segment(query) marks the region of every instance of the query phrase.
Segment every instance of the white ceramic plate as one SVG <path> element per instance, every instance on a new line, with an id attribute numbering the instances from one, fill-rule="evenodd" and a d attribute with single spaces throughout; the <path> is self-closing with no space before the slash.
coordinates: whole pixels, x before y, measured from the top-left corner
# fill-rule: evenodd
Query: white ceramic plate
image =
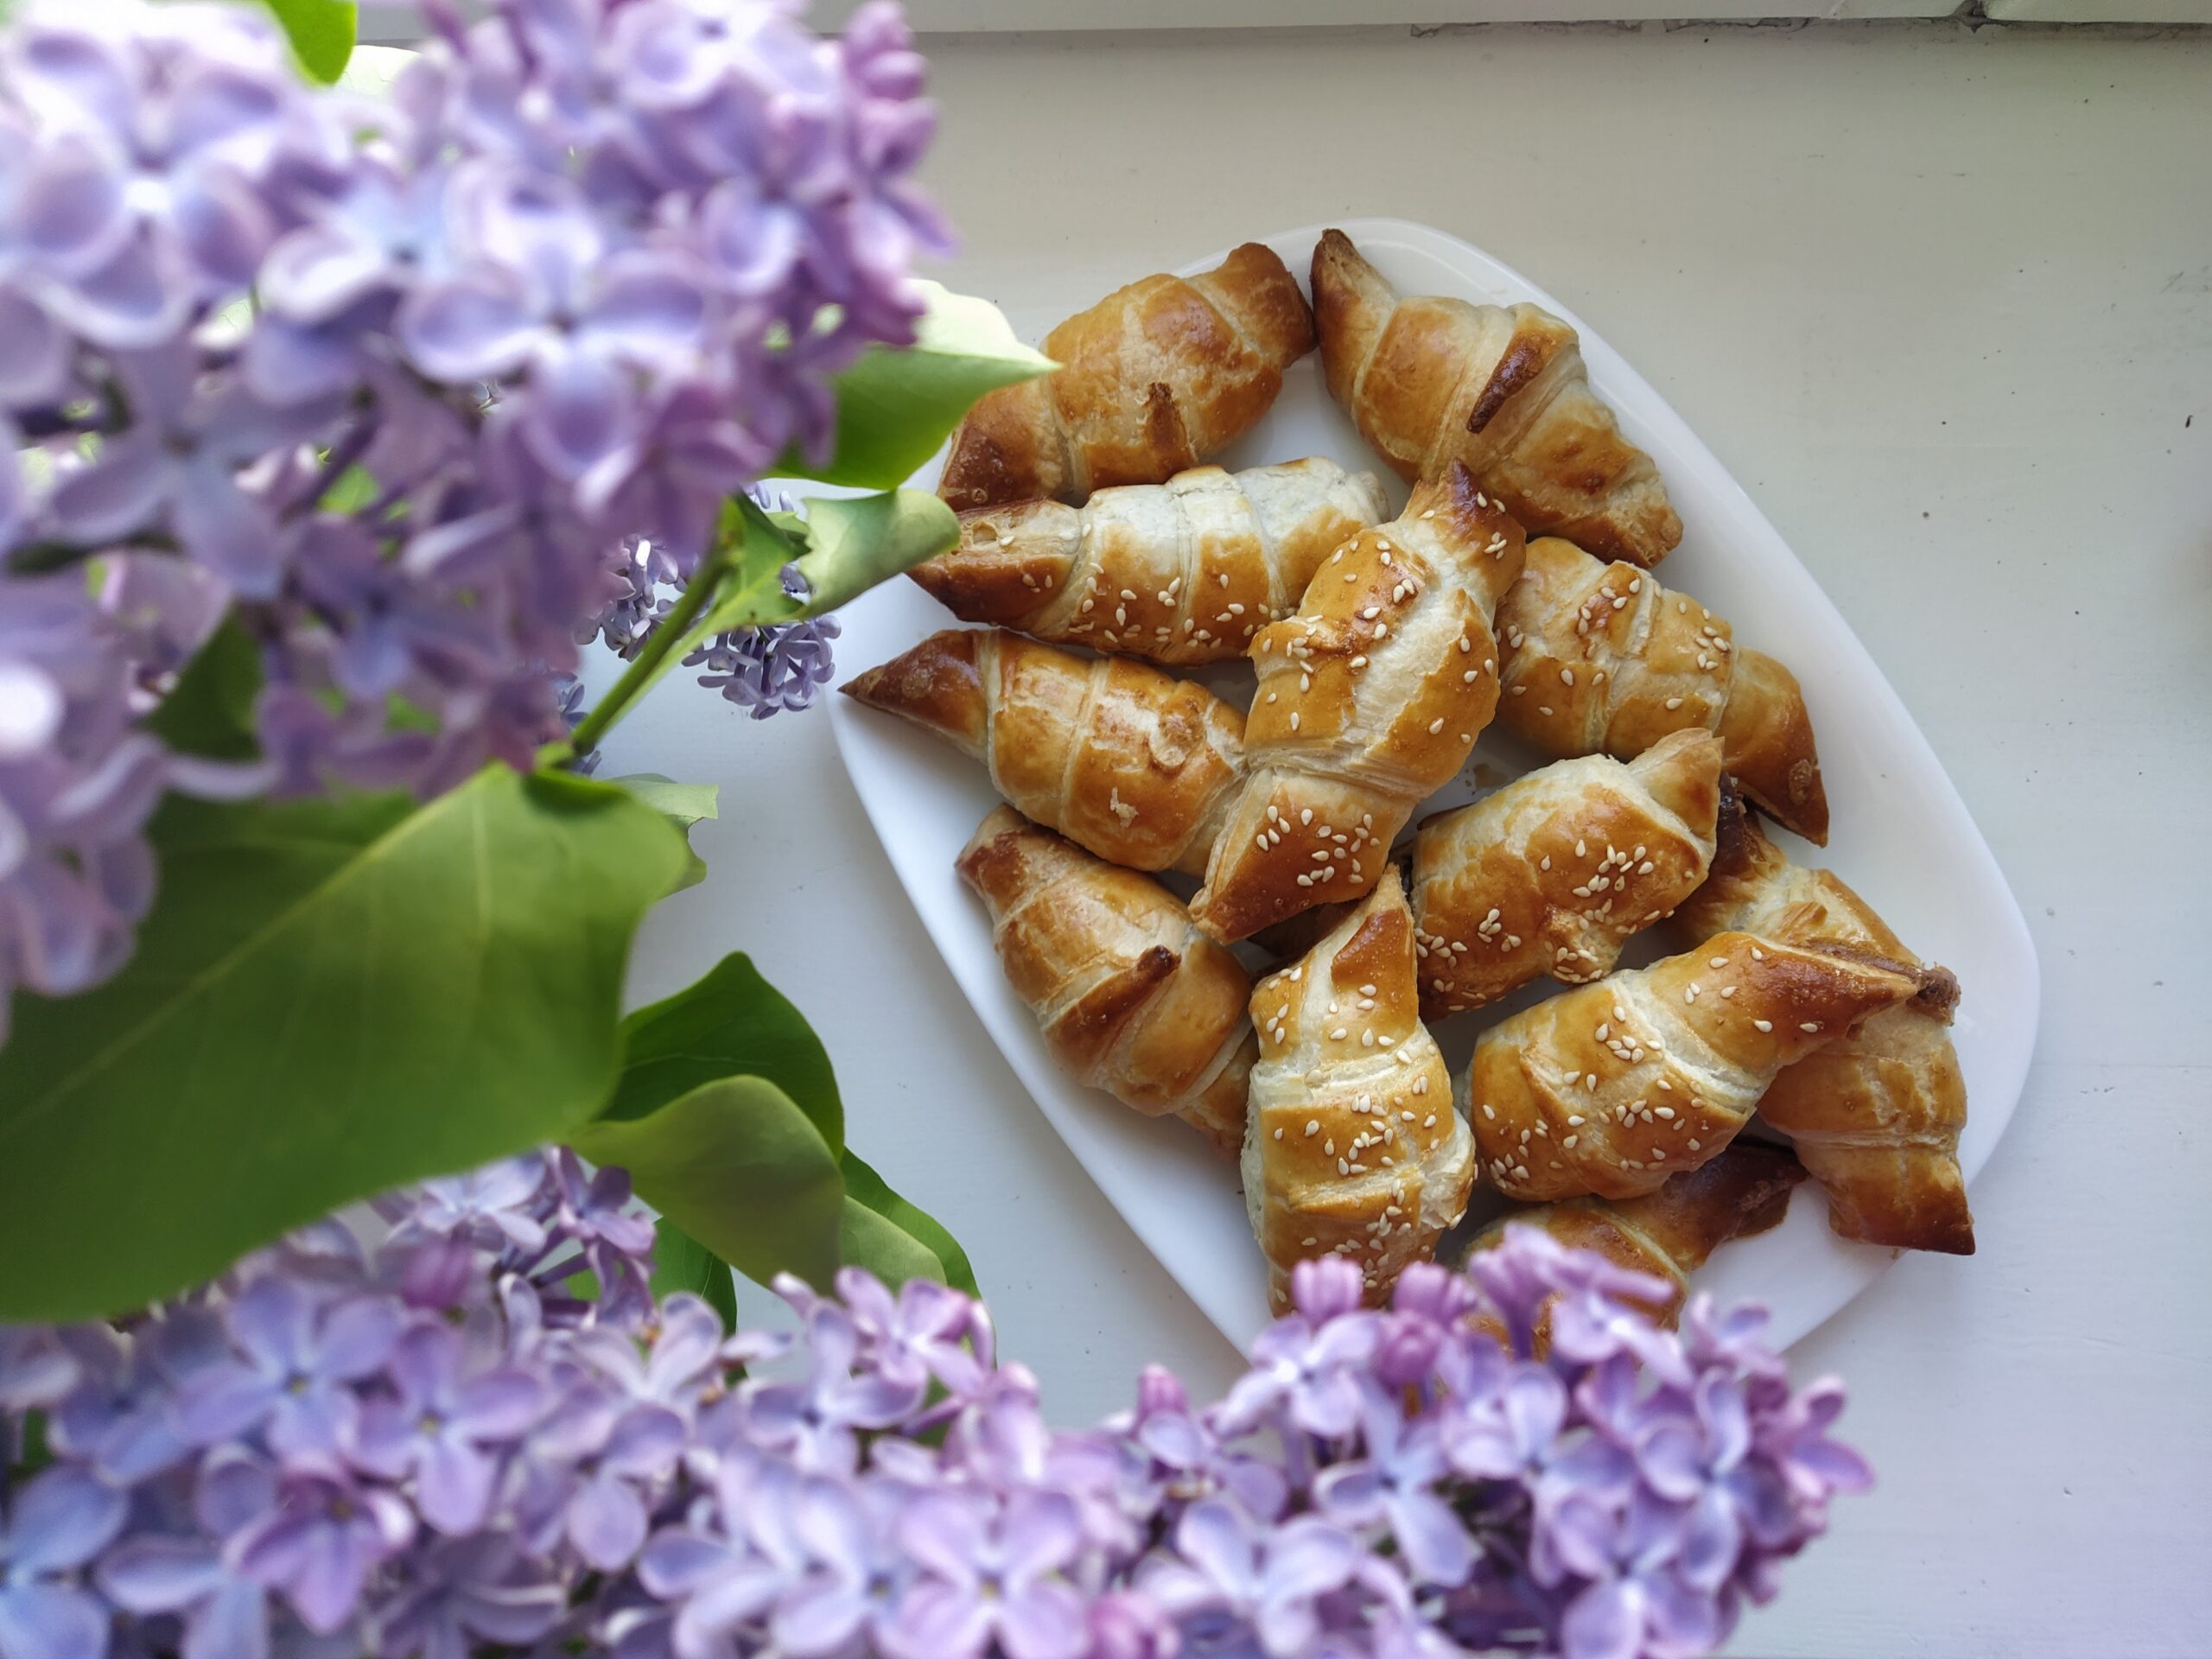
<path id="1" fill-rule="evenodd" d="M 1970 1179 L 1986 1161 L 2015 1108 L 2029 1064 L 2037 1018 L 2039 970 L 2025 922 L 1990 851 L 1928 743 L 1850 627 L 1742 489 L 1656 391 L 1566 306 L 1489 255 L 1449 235 L 1401 219 L 1363 219 L 1340 226 L 1403 294 L 1440 293 L 1500 304 L 1530 299 L 1577 327 L 1592 380 L 1631 438 L 1656 458 L 1686 531 L 1660 575 L 1731 619 L 1738 639 L 1782 658 L 1802 680 L 1815 723 L 1834 823 L 1825 854 L 1798 844 L 1794 853 L 1838 869 L 1923 957 L 1955 969 L 1966 990 L 1954 1033 L 1972 1104 L 1961 1157 Z M 1224 1334 L 1243 1347 L 1266 1322 L 1263 1264 L 1248 1229 L 1234 1173 L 1173 1120 L 1147 1121 L 1063 1075 L 999 969 L 984 912 L 953 873 L 954 858 L 996 798 L 982 768 L 904 722 L 834 698 L 830 715 L 853 781 L 898 874 L 958 983 L 1039 1107 L 1128 1224 Z M 1721 1249 L 1696 1280 L 1726 1300 L 1751 1297 L 1771 1307 L 1777 1341 L 1795 1342 L 1878 1277 L 1894 1253 L 1838 1241 L 1827 1228 L 1824 1197 L 1808 1183 L 1777 1230 Z M 1218 460 L 1232 468 L 1318 454 L 1388 475 L 1326 394 L 1314 353 L 1294 367 L 1276 406 L 1256 430 Z M 870 594 L 845 612 L 838 658 L 848 673 L 884 661 L 952 620 L 914 584 L 897 581 Z M 1535 760 L 1495 728 L 1479 742 L 1470 773 L 1422 810 L 1453 805 L 1525 771 Z M 1455 1070 L 1491 1011 L 1446 1020 L 1438 1034 Z M 1295 272 L 1306 270 L 1319 226 L 1264 238 Z M 1249 676 L 1236 668 L 1209 677 L 1224 694 L 1249 702 Z M 1071 291 L 1060 309 L 1071 314 L 1097 296 Z M 1217 253 L 1183 267 L 1186 275 L 1218 264 Z"/>

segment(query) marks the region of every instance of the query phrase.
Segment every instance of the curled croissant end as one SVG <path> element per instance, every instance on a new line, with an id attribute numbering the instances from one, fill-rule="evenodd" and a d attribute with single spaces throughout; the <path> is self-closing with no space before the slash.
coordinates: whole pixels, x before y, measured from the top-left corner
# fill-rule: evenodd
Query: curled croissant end
<path id="1" fill-rule="evenodd" d="M 1618 1267 L 1656 1278 L 1673 1287 L 1663 1301 L 1637 1303 L 1665 1328 L 1675 1325 L 1693 1274 L 1722 1243 L 1767 1231 L 1784 1219 L 1794 1189 L 1806 1179 L 1806 1172 L 1787 1150 L 1738 1142 L 1702 1167 L 1670 1177 L 1656 1192 L 1616 1201 L 1586 1196 L 1544 1205 L 1510 1209 L 1475 1236 L 1465 1253 L 1497 1247 L 1510 1224 L 1537 1225 L 1569 1248 L 1594 1250 Z"/>
<path id="2" fill-rule="evenodd" d="M 1968 1109 L 1963 1074 L 1948 1030 L 1961 990 L 1948 969 L 1919 967 L 1923 983 L 1908 1004 L 1869 1017 L 1860 1027 L 1780 1072 L 1759 1103 L 1761 1120 L 1789 1136 L 1808 1171 L 1828 1195 L 1831 1226 L 1840 1236 L 1874 1244 L 1960 1254 L 1974 1252 L 1974 1227 L 1958 1150 Z M 1765 833 L 1738 791 L 1724 792 L 1717 822 L 1715 854 L 1707 882 L 1677 911 L 1673 931 L 1688 944 L 1736 929 L 1911 962 L 1912 955 L 1869 904 L 1831 872 L 1797 866 Z"/>

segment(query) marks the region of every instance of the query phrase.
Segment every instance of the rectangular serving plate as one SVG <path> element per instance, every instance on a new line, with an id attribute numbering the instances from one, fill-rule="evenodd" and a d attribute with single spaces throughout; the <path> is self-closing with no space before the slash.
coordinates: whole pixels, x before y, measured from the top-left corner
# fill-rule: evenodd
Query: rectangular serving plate
<path id="1" fill-rule="evenodd" d="M 1658 466 L 1686 530 L 1659 575 L 1732 620 L 1738 638 L 1783 659 L 1801 679 L 1814 720 L 1834 821 L 1825 851 L 1784 837 L 1794 856 L 1836 868 L 1926 959 L 1951 966 L 1966 990 L 1954 1032 L 1971 1105 L 1961 1158 L 1969 1181 L 1986 1161 L 2015 1109 L 2034 1048 L 2040 972 L 2024 919 L 1986 844 L 1926 740 L 1850 626 L 1741 487 L 1661 397 L 1560 302 L 1488 254 L 1439 230 L 1391 218 L 1337 224 L 1404 294 L 1449 294 L 1478 302 L 1535 302 L 1576 327 L 1592 385 Z M 1143 1243 L 1225 1336 L 1243 1349 L 1267 1321 L 1264 1265 L 1249 1231 L 1236 1174 L 1175 1122 L 1147 1120 L 1062 1074 L 1000 969 L 984 912 L 953 872 L 954 858 L 997 798 L 982 768 L 905 722 L 835 698 L 830 719 L 855 789 L 917 911 L 985 1028 L 1071 1151 Z M 1873 1282 L 1897 1253 L 1838 1240 L 1827 1228 L 1825 1198 L 1808 1183 L 1776 1230 L 1722 1248 L 1696 1277 L 1695 1288 L 1768 1306 L 1777 1343 L 1796 1342 Z M 1406 496 L 1325 391 L 1316 353 L 1294 366 L 1268 418 L 1218 461 L 1232 469 L 1319 454 L 1385 476 L 1395 508 Z M 887 659 L 954 620 L 911 582 L 893 582 L 842 612 L 841 663 L 849 673 Z M 1483 736 L 1466 774 L 1421 810 L 1454 806 L 1529 769 L 1538 760 L 1494 728 Z M 1459 1068 L 1482 1026 L 1556 988 L 1547 982 L 1494 1009 L 1458 1017 L 1437 1027 L 1448 1061 Z M 1302 275 L 1323 227 L 1314 225 L 1260 238 Z M 1224 695 L 1249 702 L 1250 673 L 1236 666 L 1206 677 Z M 1059 308 L 1072 315 L 1098 296 L 1071 290 Z M 1219 264 L 1218 252 L 1181 267 L 1186 276 Z M 1647 939 L 1629 962 L 1661 953 Z M 935 462 L 915 481 L 934 484 Z"/>

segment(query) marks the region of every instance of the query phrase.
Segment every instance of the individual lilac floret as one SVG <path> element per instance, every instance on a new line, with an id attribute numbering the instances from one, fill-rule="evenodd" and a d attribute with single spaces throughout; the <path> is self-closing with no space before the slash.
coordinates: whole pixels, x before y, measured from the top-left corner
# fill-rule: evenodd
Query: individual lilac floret
<path id="1" fill-rule="evenodd" d="M 1170 1373 L 1147 1370 L 1132 1411 L 1083 1433 L 1048 1427 L 1032 1373 L 997 1361 L 989 1319 L 974 1300 L 927 1280 L 891 1289 L 851 1268 L 826 1291 L 779 1278 L 802 1335 L 729 1334 L 703 1298 L 644 1294 L 652 1238 L 620 1177 L 560 1152 L 514 1160 L 379 1200 L 389 1235 L 372 1248 L 329 1222 L 252 1255 L 219 1282 L 118 1329 L 0 1329 L 0 1452 L 16 1460 L 42 1438 L 51 1467 L 0 1471 L 0 1658 L 448 1659 L 594 1651 L 622 1659 L 1431 1659 L 1477 1650 L 1666 1659 L 1711 1651 L 1868 1471 L 1832 1433 L 1842 1395 L 1830 1382 L 1795 1393 L 1753 1319 L 1693 1301 L 1684 1337 L 1656 1329 L 1627 1300 L 1643 1283 L 1517 1228 L 1468 1275 L 1433 1267 L 1404 1275 L 1389 1308 L 1364 1309 L 1357 1268 L 1318 1262 L 1294 1275 L 1295 1311 L 1267 1331 L 1228 1403 L 1200 1409 Z M 1595 1359 L 1532 1342 L 1541 1314 L 1582 1300 Z"/>

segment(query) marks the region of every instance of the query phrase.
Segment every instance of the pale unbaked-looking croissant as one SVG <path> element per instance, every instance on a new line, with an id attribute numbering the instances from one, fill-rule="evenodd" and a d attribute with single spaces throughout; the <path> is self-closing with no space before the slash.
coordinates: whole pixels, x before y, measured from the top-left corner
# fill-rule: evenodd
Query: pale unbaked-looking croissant
<path id="1" fill-rule="evenodd" d="M 1469 1253 L 1497 1247 L 1511 1224 L 1538 1226 L 1569 1248 L 1594 1250 L 1618 1267 L 1652 1275 L 1670 1286 L 1669 1294 L 1656 1303 L 1630 1297 L 1664 1327 L 1674 1327 L 1687 1296 L 1689 1277 L 1724 1243 L 1763 1232 L 1779 1224 L 1786 1214 L 1791 1192 L 1807 1173 L 1789 1152 L 1738 1141 L 1703 1166 L 1670 1177 L 1656 1192 L 1618 1200 L 1582 1196 L 1545 1205 L 1516 1207 L 1491 1223 L 1467 1244 Z"/>
<path id="2" fill-rule="evenodd" d="M 1257 1049 L 1247 1011 L 1251 978 L 1231 952 L 1199 935 L 1174 897 L 1148 877 L 1109 865 L 1002 806 L 986 817 L 957 861 L 958 872 L 985 901 L 992 920 L 994 943 L 1009 981 L 1030 1009 L 1058 1062 L 1080 1083 L 1104 1090 L 1142 1115 L 1180 1116 L 1226 1156 L 1236 1156 L 1243 1145 L 1247 1077 Z"/>
<path id="3" fill-rule="evenodd" d="M 1271 249 L 1248 243 L 1233 250 L 1218 268 L 1189 279 L 1155 274 L 1122 289 L 1054 328 L 1043 340 L 1044 353 L 1062 365 L 1052 374 L 988 393 L 973 407 L 955 434 L 938 493 L 960 509 L 1046 496 L 1076 500 L 1101 487 L 1159 481 L 1218 452 L 1259 422 L 1281 391 L 1283 371 L 1313 346 L 1313 318 L 1295 279 Z"/>
<path id="4" fill-rule="evenodd" d="M 1808 1171 L 1829 1195 L 1831 1226 L 1842 1236 L 1892 1247 L 1970 1255 L 1974 1249 L 1973 1222 L 1957 1149 L 1968 1110 L 1963 1075 L 1947 1027 L 1955 998 L 1936 995 L 1872 1015 L 1860 1027 L 1781 1071 L 1758 1104 L 1761 1120 L 1789 1136 Z M 1866 950 L 1907 963 L 1918 962 L 1866 901 L 1830 872 L 1792 864 L 1735 798 L 1722 804 L 1717 851 L 1709 879 L 1677 912 L 1675 930 L 1693 944 L 1719 930 L 1746 930 L 1802 944 L 1827 943 Z"/>
<path id="5" fill-rule="evenodd" d="M 1589 1192 L 1619 1199 L 1653 1191 L 1672 1175 L 1711 1160 L 1732 1141 L 1781 1069 L 1834 1041 L 1867 1017 L 1925 995 L 1940 998 L 1946 976 L 1845 946 L 1792 944 L 1744 932 L 1722 932 L 1688 952 L 1564 993 L 1496 1025 L 1481 1035 L 1457 1092 L 1477 1141 L 1483 1172 L 1506 1197 L 1541 1202 Z"/>
<path id="6" fill-rule="evenodd" d="M 1460 461 L 1530 530 L 1567 536 L 1609 556 L 1653 565 L 1680 541 L 1682 529 L 1650 458 L 1621 435 L 1613 413 L 1592 391 L 1573 329 L 1531 303 L 1503 308 L 1436 296 L 1403 299 L 1342 233 L 1331 229 L 1315 248 L 1310 277 L 1328 389 L 1376 451 L 1408 480 L 1437 475 Z"/>
<path id="7" fill-rule="evenodd" d="M 1448 1076 L 1436 1045 L 1418 1018 L 1412 923 L 1399 875 L 1391 869 L 1361 906 L 1295 965 L 1271 975 L 1254 990 L 1249 1009 L 1260 1033 L 1261 1057 L 1250 1073 L 1249 1123 L 1243 1166 L 1248 1213 L 1269 1266 L 1270 1300 L 1279 1311 L 1287 1306 L 1290 1271 L 1299 1261 L 1342 1255 L 1361 1268 L 1368 1300 L 1382 1302 L 1407 1264 L 1433 1256 L 1436 1241 L 1462 1217 L 1472 1184 L 1473 1153 L 1467 1128 L 1451 1108 Z"/>
<path id="8" fill-rule="evenodd" d="M 1720 792 L 1721 744 L 1707 732 L 1674 733 L 1628 763 L 1593 755 L 1554 762 L 1467 807 L 1431 817 L 1419 829 L 1414 855 L 1413 895 L 1425 1018 L 1482 1006 L 1544 975 L 1571 983 L 1595 980 L 1611 971 L 1628 938 L 1671 912 L 1703 880 L 1712 856 L 1713 828 Z"/>
<path id="9" fill-rule="evenodd" d="M 1243 715 L 1203 687 L 1126 658 L 1083 658 L 1007 632 L 947 629 L 843 686 L 848 696 L 920 725 L 984 762 L 999 792 L 1028 817 L 1113 863 L 1140 870 L 1176 868 L 1199 874 L 1242 778 Z"/>
<path id="10" fill-rule="evenodd" d="M 1160 483 L 1102 490 L 1079 508 L 1052 500 L 1033 500 L 963 514 L 960 546 L 913 569 L 913 579 L 963 620 L 1006 626 L 1042 639 L 1182 666 L 1241 658 L 1259 629 L 1296 607 L 1314 569 L 1333 549 L 1388 512 L 1381 484 L 1369 473 L 1351 474 L 1326 459 L 1310 458 L 1230 474 L 1214 466 L 1192 468 Z"/>
<path id="11" fill-rule="evenodd" d="M 1545 537 L 1529 543 L 1523 575 L 1497 607 L 1504 692 L 1498 716 L 1506 728 L 1551 755 L 1636 755 L 1668 734 L 1686 729 L 1714 730 L 1723 741 L 1725 766 L 1748 794 L 1781 823 L 1818 844 L 1826 843 L 1828 813 L 1811 725 L 1798 682 L 1779 661 L 1735 644 L 1728 622 L 1631 564 L 1605 563 L 1564 540 Z"/>
<path id="12" fill-rule="evenodd" d="M 1251 647 L 1260 677 L 1247 721 L 1248 777 L 1217 842 L 1191 913 L 1215 938 L 1238 939 L 1307 907 L 1363 894 L 1377 878 L 1391 842 L 1418 803 L 1456 775 L 1497 706 L 1497 653 L 1489 620 L 1498 598 L 1517 576 L 1523 543 L 1519 526 L 1458 467 L 1419 486 L 1398 520 L 1360 533 L 1322 563 L 1295 614 L 1263 630 Z"/>

